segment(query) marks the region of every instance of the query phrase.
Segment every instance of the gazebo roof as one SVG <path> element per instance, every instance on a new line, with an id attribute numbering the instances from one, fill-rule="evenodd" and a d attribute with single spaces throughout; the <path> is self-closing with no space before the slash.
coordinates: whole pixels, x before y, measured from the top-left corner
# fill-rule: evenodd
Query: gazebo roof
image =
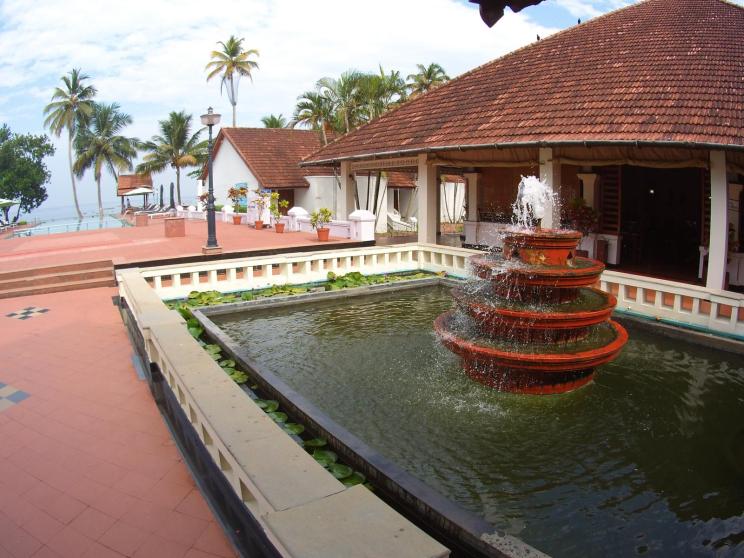
<path id="1" fill-rule="evenodd" d="M 147 187 L 152 188 L 153 185 L 151 176 L 149 174 L 143 175 L 131 174 L 133 175 L 119 175 L 117 185 L 117 196 L 122 196 L 126 195 L 131 191 L 143 187 Z"/>
<path id="2" fill-rule="evenodd" d="M 306 159 L 305 164 L 326 164 L 340 160 L 415 154 L 441 150 L 548 145 L 609 145 L 615 143 L 713 147 L 742 150 L 744 146 L 744 9 L 722 0 L 648 0 L 583 23 L 525 47 L 468 72 L 442 86 L 412 100 L 326 146 Z"/>

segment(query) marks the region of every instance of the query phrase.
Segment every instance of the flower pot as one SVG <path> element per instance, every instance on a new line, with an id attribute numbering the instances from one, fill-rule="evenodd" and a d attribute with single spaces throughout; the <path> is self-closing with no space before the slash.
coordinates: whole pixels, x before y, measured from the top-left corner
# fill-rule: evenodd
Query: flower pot
<path id="1" fill-rule="evenodd" d="M 240 225 L 242 221 L 242 216 L 238 215 L 233 215 L 232 220 L 233 218 L 233 224 L 236 225 Z"/>
<path id="2" fill-rule="evenodd" d="M 277 233 L 283 233 L 285 228 L 285 223 L 276 223 L 275 225 L 275 229 Z"/>
<path id="3" fill-rule="evenodd" d="M 321 241 L 328 241 L 330 229 L 328 228 L 324 227 L 322 228 L 318 228 L 317 230 L 318 240 Z"/>
<path id="4" fill-rule="evenodd" d="M 260 230 L 263 229 L 263 221 L 259 220 L 255 220 L 254 223 L 255 228 L 256 230 Z"/>

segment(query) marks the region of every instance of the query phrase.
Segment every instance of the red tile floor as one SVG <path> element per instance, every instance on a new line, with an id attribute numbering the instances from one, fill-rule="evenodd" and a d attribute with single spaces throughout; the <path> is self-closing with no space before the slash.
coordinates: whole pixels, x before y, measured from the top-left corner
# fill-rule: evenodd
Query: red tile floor
<path id="1" fill-rule="evenodd" d="M 164 224 L 162 220 L 153 220 L 148 226 L 96 230 L 7 239 L 0 241 L 0 272 L 68 264 L 74 262 L 111 260 L 116 264 L 148 261 L 187 256 L 201 255 L 202 246 L 206 243 L 207 229 L 206 220 L 186 220 L 186 237 L 166 238 L 164 234 Z M 247 225 L 238 225 L 216 222 L 217 239 L 225 253 L 272 249 L 289 249 L 293 247 L 308 246 L 322 248 L 328 243 L 319 243 L 316 233 L 298 232 L 278 234 L 272 229 L 256 230 Z M 332 243 L 350 243 L 347 239 L 331 238 Z"/>
<path id="2" fill-rule="evenodd" d="M 117 293 L 112 287 L 0 300 L 0 504 L 0 557 L 22 558 L 186 557 L 191 558 L 229 557 L 235 554 L 193 481 L 151 397 L 146 383 L 138 379 L 131 361 L 132 348 L 111 297 Z M 29 319 L 6 315 L 32 307 L 49 311 L 31 313 Z"/>

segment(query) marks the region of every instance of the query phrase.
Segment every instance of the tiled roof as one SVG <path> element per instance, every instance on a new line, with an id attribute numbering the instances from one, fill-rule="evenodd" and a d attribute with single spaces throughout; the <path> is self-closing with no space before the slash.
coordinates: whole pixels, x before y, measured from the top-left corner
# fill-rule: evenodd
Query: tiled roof
<path id="1" fill-rule="evenodd" d="M 300 188 L 309 187 L 305 176 L 332 175 L 334 171 L 330 168 L 300 168 L 299 164 L 303 158 L 317 150 L 321 145 L 321 140 L 318 132 L 310 130 L 279 128 L 238 128 L 226 127 L 221 129 L 215 142 L 214 151 L 215 156 L 225 138 L 231 143 L 263 188 Z"/>
<path id="2" fill-rule="evenodd" d="M 145 175 L 139 175 L 136 174 L 132 175 L 119 175 L 117 185 L 117 196 L 121 196 L 132 190 L 142 187 L 148 187 L 152 188 L 153 185 L 151 176 L 149 174 Z"/>
<path id="3" fill-rule="evenodd" d="M 387 188 L 416 188 L 416 176 L 412 173 L 397 171 L 386 171 L 387 175 Z"/>
<path id="4" fill-rule="evenodd" d="M 686 142 L 744 147 L 744 9 L 722 0 L 647 0 L 562 31 L 475 69 L 391 111 L 372 122 L 336 140 L 307 159 L 315 163 L 374 154 L 389 156 L 457 146 L 587 142 Z"/>

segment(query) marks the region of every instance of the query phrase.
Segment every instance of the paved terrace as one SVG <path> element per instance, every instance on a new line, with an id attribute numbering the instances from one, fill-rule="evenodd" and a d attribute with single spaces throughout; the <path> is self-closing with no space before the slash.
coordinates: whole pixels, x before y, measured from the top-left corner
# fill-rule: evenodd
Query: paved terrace
<path id="1" fill-rule="evenodd" d="M 0 556 L 47 558 L 171 557 L 210 558 L 235 556 L 192 479 L 149 392 L 146 382 L 138 379 L 131 360 L 132 350 L 121 320 L 111 298 L 118 291 L 114 288 L 93 289 L 0 300 L 2 366 L 0 375 Z"/>
<path id="2" fill-rule="evenodd" d="M 200 256 L 207 237 L 207 223 L 201 220 L 186 220 L 186 236 L 181 238 L 166 238 L 164 234 L 164 221 L 151 219 L 149 226 L 76 232 L 0 240 L 0 272 L 93 261 L 111 260 L 115 265 L 138 262 L 146 262 L 179 257 Z M 272 229 L 256 230 L 249 226 L 217 222 L 217 238 L 225 253 L 238 253 L 256 250 L 277 250 L 301 247 L 322 247 L 315 233 L 297 232 L 278 234 Z M 347 239 L 331 239 L 332 243 L 352 243 Z"/>

